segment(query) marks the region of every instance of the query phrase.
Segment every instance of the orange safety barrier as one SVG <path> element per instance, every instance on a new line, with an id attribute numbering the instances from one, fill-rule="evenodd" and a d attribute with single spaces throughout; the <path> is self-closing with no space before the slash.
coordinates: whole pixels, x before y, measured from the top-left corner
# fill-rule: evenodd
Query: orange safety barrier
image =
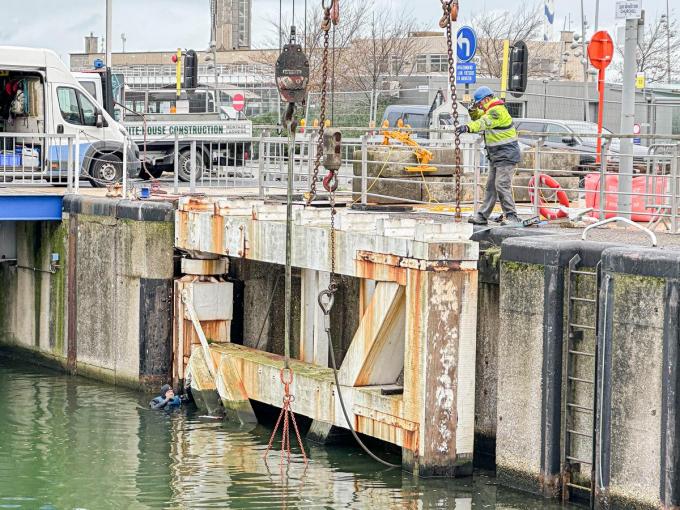
<path id="1" fill-rule="evenodd" d="M 647 222 L 657 219 L 659 210 L 666 203 L 666 197 L 662 196 L 666 193 L 668 178 L 660 176 L 637 176 L 632 178 L 631 220 L 638 222 Z M 619 215 L 618 210 L 618 184 L 619 178 L 618 174 L 607 174 L 605 178 L 605 220 Z M 586 175 L 585 181 L 586 201 L 586 208 L 593 208 L 589 215 L 593 217 L 600 217 L 600 175 L 596 173 Z M 645 179 L 649 179 L 650 189 L 646 191 Z M 645 197 L 645 193 L 655 195 Z"/>

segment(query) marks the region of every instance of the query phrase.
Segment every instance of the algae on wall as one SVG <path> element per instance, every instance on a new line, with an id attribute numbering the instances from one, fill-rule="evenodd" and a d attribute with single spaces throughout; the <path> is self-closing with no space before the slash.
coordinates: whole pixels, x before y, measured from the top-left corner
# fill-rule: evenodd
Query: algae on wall
<path id="1" fill-rule="evenodd" d="M 0 264 L 0 285 L 3 290 L 0 294 L 0 344 L 17 345 L 39 350 L 49 348 L 49 354 L 57 358 L 65 356 L 64 347 L 65 321 L 65 273 L 64 262 L 66 258 L 66 226 L 60 222 L 19 222 L 16 229 L 17 259 L 15 264 Z M 59 266 L 52 272 L 51 265 L 52 253 L 57 253 L 59 257 Z"/>

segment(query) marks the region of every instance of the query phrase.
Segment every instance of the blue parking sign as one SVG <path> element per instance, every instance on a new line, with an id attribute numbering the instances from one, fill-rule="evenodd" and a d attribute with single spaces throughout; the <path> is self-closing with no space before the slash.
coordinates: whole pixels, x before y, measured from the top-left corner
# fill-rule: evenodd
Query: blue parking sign
<path id="1" fill-rule="evenodd" d="M 472 84 L 476 83 L 476 63 L 458 63 L 456 66 L 456 82 L 460 84 Z"/>

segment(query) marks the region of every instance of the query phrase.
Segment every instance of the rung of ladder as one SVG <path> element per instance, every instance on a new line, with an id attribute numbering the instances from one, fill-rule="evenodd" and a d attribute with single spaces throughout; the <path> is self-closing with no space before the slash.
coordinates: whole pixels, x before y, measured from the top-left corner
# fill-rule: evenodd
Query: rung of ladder
<path id="1" fill-rule="evenodd" d="M 567 406 L 572 408 L 578 411 L 580 411 L 592 414 L 593 413 L 593 409 L 573 403 L 567 403 Z"/>
<path id="2" fill-rule="evenodd" d="M 587 352 L 572 350 L 568 350 L 569 354 L 585 356 L 590 357 L 595 357 L 595 355 L 596 354 Z"/>
<path id="3" fill-rule="evenodd" d="M 597 273 L 595 272 L 585 271 L 577 270 L 573 270 L 572 269 L 571 274 L 576 274 L 593 276 L 597 276 Z"/>
<path id="4" fill-rule="evenodd" d="M 590 461 L 585 460 L 574 457 L 568 456 L 566 458 L 567 460 L 579 463 L 588 465 L 592 465 L 592 462 Z"/>
<path id="5" fill-rule="evenodd" d="M 576 328 L 590 330 L 596 330 L 596 326 L 582 325 L 574 323 L 573 323 L 568 324 L 573 328 Z"/>
<path id="6" fill-rule="evenodd" d="M 589 487 L 588 487 L 572 483 L 567 483 L 565 484 L 569 487 L 578 489 L 583 490 L 589 492 L 590 492 L 593 490 Z"/>
<path id="7" fill-rule="evenodd" d="M 596 303 L 597 301 L 596 299 L 586 298 L 575 297 L 571 297 L 572 300 L 574 301 L 592 303 Z"/>
<path id="8" fill-rule="evenodd" d="M 594 381 L 586 379 L 579 378 L 577 377 L 569 376 L 568 379 L 573 381 L 580 382 L 588 384 L 594 384 Z"/>
<path id="9" fill-rule="evenodd" d="M 568 433 L 585 437 L 590 438 L 592 438 L 592 434 L 574 430 L 567 430 Z"/>

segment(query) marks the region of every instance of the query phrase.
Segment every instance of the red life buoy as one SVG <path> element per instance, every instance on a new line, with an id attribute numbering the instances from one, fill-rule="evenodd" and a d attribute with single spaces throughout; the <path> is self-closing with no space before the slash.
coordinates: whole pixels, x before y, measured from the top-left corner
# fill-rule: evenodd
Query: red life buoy
<path id="1" fill-rule="evenodd" d="M 539 174 L 539 187 L 548 187 L 556 190 L 556 195 L 560 205 L 566 208 L 570 208 L 570 202 L 566 193 L 561 187 L 559 183 L 551 176 L 543 174 Z M 539 205 L 540 203 L 539 211 L 542 216 L 547 219 L 550 220 L 567 217 L 568 216 L 567 212 L 560 209 L 555 210 L 555 209 L 546 207 L 547 203 L 539 191 Z M 535 205 L 534 188 L 535 178 L 532 176 L 528 184 L 530 200 Z"/>

